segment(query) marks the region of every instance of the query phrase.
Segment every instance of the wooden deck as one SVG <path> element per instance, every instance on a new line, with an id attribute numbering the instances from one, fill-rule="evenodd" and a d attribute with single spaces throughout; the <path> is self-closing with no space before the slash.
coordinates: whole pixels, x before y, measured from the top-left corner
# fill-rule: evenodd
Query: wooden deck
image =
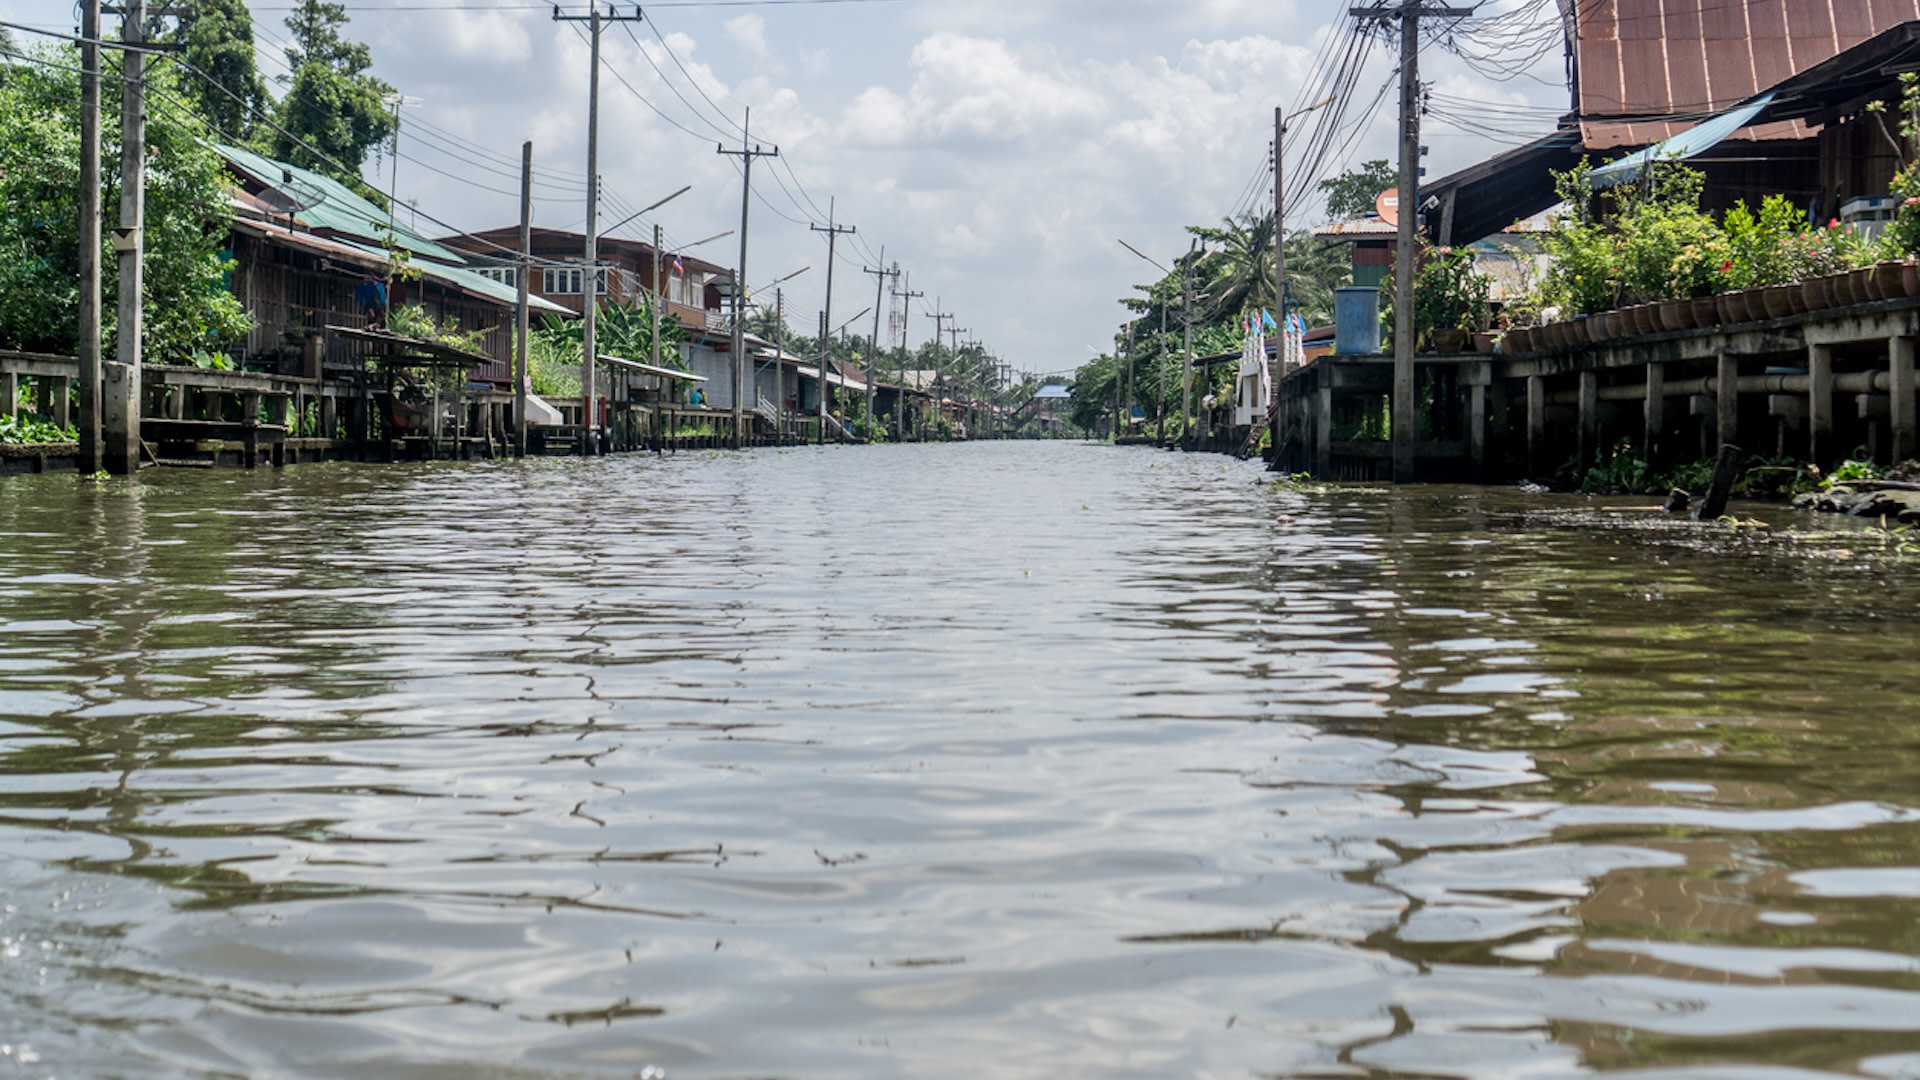
<path id="1" fill-rule="evenodd" d="M 1622 449 L 1643 455 L 1655 467 L 1711 455 L 1724 445 L 1736 445 L 1753 454 L 1789 457 L 1826 469 L 1859 452 L 1885 463 L 1912 458 L 1916 453 L 1915 340 L 1920 337 L 1920 298 L 1899 298 L 1729 325 L 1621 337 L 1516 355 L 1419 356 L 1415 364 L 1420 436 L 1414 446 L 1416 480 L 1493 480 L 1548 476 L 1571 465 L 1577 475 Z M 1331 479 L 1387 479 L 1392 445 L 1383 438 L 1353 438 L 1382 409 L 1391 389 L 1392 359 L 1382 356 L 1328 356 L 1287 374 L 1280 385 L 1281 442 L 1276 467 Z"/>

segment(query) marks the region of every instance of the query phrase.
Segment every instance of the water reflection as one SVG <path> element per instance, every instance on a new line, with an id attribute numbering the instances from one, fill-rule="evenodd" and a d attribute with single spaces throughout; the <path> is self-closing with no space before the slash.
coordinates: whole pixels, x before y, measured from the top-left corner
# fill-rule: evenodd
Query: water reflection
<path id="1" fill-rule="evenodd" d="M 158 474 L 135 484 L 9 478 L 0 511 L 0 1026 L 0 1041 L 60 1075 L 631 1075 L 652 1064 L 682 1076 L 1571 1075 L 1629 1067 L 1662 1075 L 1920 1075 L 1920 966 L 1914 573 L 1861 538 L 1758 540 L 1489 491 L 1272 492 L 1254 467 L 1205 458 L 1065 445 L 974 445 L 407 468 Z"/>

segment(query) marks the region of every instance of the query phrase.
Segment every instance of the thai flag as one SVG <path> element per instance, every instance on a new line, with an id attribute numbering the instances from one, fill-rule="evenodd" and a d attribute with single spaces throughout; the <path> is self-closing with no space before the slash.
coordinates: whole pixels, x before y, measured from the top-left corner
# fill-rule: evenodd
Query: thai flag
<path id="1" fill-rule="evenodd" d="M 681 276 L 685 276 L 685 270 L 683 262 L 679 254 L 676 253 L 673 260 L 673 270 L 676 275 Z"/>

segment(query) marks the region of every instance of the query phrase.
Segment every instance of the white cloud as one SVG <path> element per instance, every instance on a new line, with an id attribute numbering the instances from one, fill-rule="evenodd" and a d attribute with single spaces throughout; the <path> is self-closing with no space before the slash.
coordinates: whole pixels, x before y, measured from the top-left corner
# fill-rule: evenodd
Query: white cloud
<path id="1" fill-rule="evenodd" d="M 728 37 L 751 56 L 760 60 L 770 59 L 772 53 L 765 36 L 766 23 L 763 17 L 753 14 L 746 14 L 728 20 L 724 25 Z"/>

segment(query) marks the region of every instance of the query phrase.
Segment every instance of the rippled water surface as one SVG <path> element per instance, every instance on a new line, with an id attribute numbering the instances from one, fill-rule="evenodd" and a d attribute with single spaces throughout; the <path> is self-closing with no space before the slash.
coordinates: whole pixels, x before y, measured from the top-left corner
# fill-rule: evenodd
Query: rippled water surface
<path id="1" fill-rule="evenodd" d="M 1920 565 L 1865 532 L 1805 541 L 1659 524 L 1576 501 L 1461 489 L 1274 491 L 1254 463 L 1079 444 L 980 444 L 462 465 L 150 473 L 133 485 L 51 476 L 0 481 L 0 1076 L 561 1077 L 1038 1077 L 1461 1076 L 1920 1077 Z"/>

